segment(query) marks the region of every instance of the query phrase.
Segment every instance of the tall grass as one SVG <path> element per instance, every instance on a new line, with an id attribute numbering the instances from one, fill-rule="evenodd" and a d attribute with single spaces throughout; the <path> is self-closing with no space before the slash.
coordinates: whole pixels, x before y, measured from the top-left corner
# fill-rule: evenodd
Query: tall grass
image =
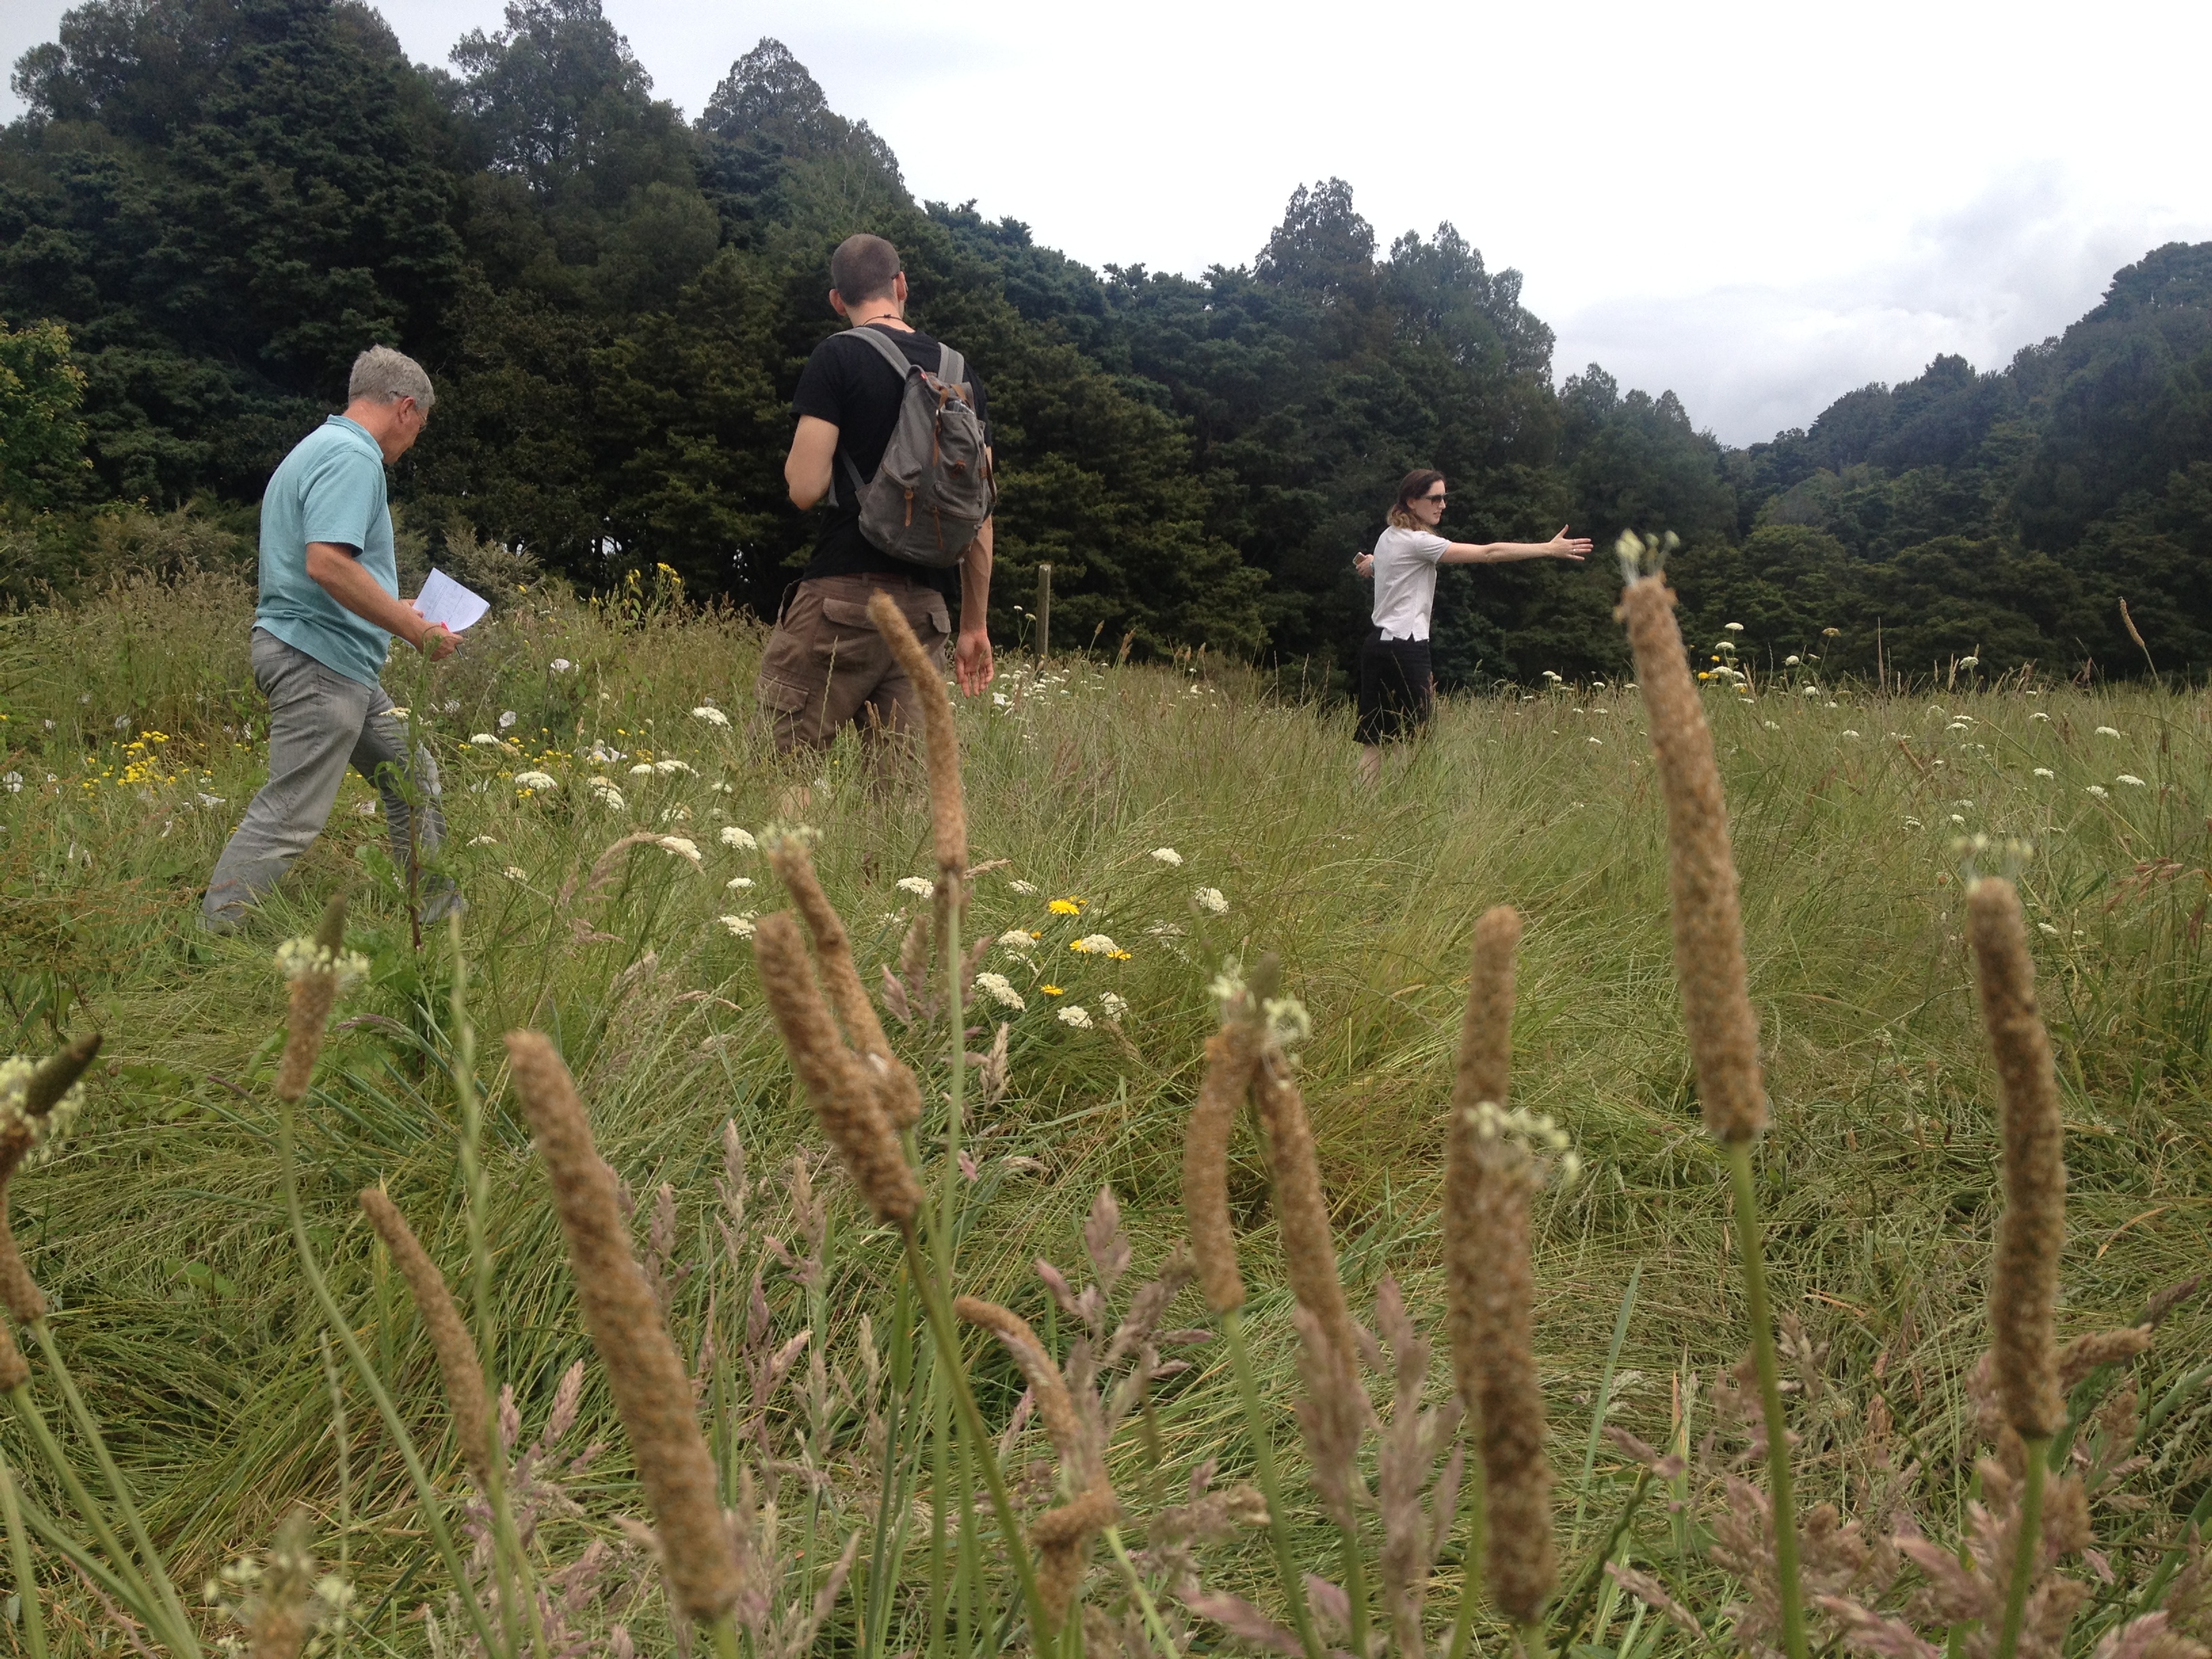
<path id="1" fill-rule="evenodd" d="M 1431 741 L 1376 795 L 1355 787 L 1342 722 L 1234 675 L 1105 667 L 1007 674 L 996 699 L 958 708 L 975 873 L 963 923 L 1022 1008 L 966 1016 L 996 1076 L 969 1108 L 933 1212 L 957 1248 L 957 1290 L 1005 1305 L 1057 1350 L 1079 1323 L 1028 1265 L 1066 1260 L 1107 1187 L 1141 1274 L 1181 1233 L 1178 1164 L 1204 1038 L 1216 1027 L 1207 986 L 1224 957 L 1275 951 L 1313 1024 L 1299 1077 L 1338 1266 L 1355 1308 L 1373 1305 L 1386 1270 L 1419 1325 L 1443 1306 L 1439 1182 L 1466 942 L 1476 915 L 1510 901 L 1525 917 L 1513 1045 L 1517 1104 L 1558 1119 L 1588 1174 L 1536 1196 L 1531 1217 L 1537 1370 L 1551 1406 L 1571 1639 L 1639 1654 L 1686 1641 L 1590 1563 L 1660 1577 L 1686 1608 L 1716 1608 L 1755 1577 L 1711 1561 L 1702 1504 L 1728 1471 L 1702 1461 L 1659 1476 L 1604 1452 L 1577 1468 L 1594 1415 L 1661 1446 L 1695 1446 L 1747 1342 L 1723 1200 L 1729 1178 L 1697 1131 L 1668 962 L 1660 810 L 1636 694 L 1614 686 L 1449 707 Z M 418 954 L 353 783 L 262 938 L 209 940 L 189 927 L 193 887 L 259 781 L 240 590 L 211 576 L 15 620 L 6 635 L 0 801 L 13 1048 L 96 1024 L 108 1036 L 91 1103 L 62 1158 L 17 1182 L 15 1230 L 149 1530 L 182 1583 L 272 1532 L 295 1499 L 323 1516 L 364 1644 L 420 1645 L 425 1602 L 448 1621 L 421 1503 L 373 1412 L 345 1415 L 351 1517 L 338 1539 L 332 1419 L 319 1353 L 330 1322 L 302 1283 L 283 1225 L 273 1080 L 282 982 L 268 965 L 328 891 L 349 885 L 369 982 L 339 1011 L 296 1127 L 306 1241 L 442 1489 L 463 1492 L 461 1449 L 445 1437 L 434 1356 L 351 1194 L 381 1182 L 453 1276 L 475 1258 L 456 1149 L 467 1079 L 484 1100 L 483 1250 L 495 1265 L 500 1378 L 514 1389 L 517 1444 L 587 1351 L 505 1071 L 465 1068 L 442 939 Z M 1965 940 L 1961 834 L 2033 842 L 2021 877 L 2045 1012 L 2057 1040 L 2071 1175 L 2061 1337 L 2131 1321 L 2160 1287 L 2195 1270 L 2206 1212 L 2205 722 L 2200 696 L 2005 685 L 1922 699 L 1705 692 L 1732 823 L 1767 1086 L 1782 1109 L 1746 1170 L 1763 1219 L 1799 1479 L 1850 1519 L 1871 1504 L 1870 1424 L 1885 1423 L 1930 1537 L 1956 1536 L 1972 1498 L 1970 1374 L 1996 1209 L 1992 1079 L 1978 1041 Z M 756 841 L 795 785 L 809 785 L 813 859 L 872 987 L 931 908 L 900 878 L 942 878 L 919 787 L 873 790 L 848 749 L 795 772 L 769 756 L 750 719 L 757 631 L 738 619 L 550 592 L 476 634 L 452 665 L 395 668 L 392 684 L 441 746 L 477 1023 L 553 1036 L 588 1103 L 598 1148 L 627 1182 L 728 1503 L 772 1478 L 778 1609 L 811 1608 L 853 1537 L 837 1639 L 890 1654 L 931 1640 L 928 1561 L 954 1443 L 896 1402 L 936 1374 L 896 1241 L 817 1161 L 825 1209 L 783 1177 L 793 1154 L 818 1158 L 744 938 L 778 884 Z M 1267 1613 L 1284 1608 L 1277 1549 L 1310 1570 L 1339 1557 L 1286 1408 L 1295 1389 L 1288 1301 L 1262 1158 L 1249 1139 L 1232 1143 L 1228 1207 L 1243 1235 L 1249 1402 L 1213 1344 L 1153 1382 L 1104 1472 L 1134 1516 L 1161 1514 L 1156 1494 L 1258 1472 L 1255 1420 L 1278 1453 L 1286 1529 L 1243 1528 L 1205 1548 L 1206 1583 Z M 2177 1516 L 2206 1488 L 2201 1304 L 2184 1302 L 2130 1376 L 2154 1465 L 2119 1477 L 2148 1506 L 2100 1523 L 2116 1589 L 2099 1592 L 2106 1628 L 2177 1559 Z M 637 1513 L 621 1437 L 539 1504 L 521 1547 L 534 1581 L 623 1537 L 612 1523 Z M 945 1645 L 989 1646 L 1009 1599 L 989 1522 L 947 1519 Z M 575 1627 L 656 1645 L 672 1638 L 648 1575 L 603 1572 L 570 1613 Z M 886 997 L 889 1040 L 941 1103 L 947 1035 L 939 975 Z M 1012 1358 L 964 1349 L 981 1420 L 1000 1434 L 1024 1391 Z M 38 1566 L 58 1646 L 106 1621 L 73 1576 Z M 1154 1595 L 1155 1632 L 1108 1554 L 1101 1604 L 1126 1610 L 1142 1640 L 1188 1638 Z M 612 1423 L 599 1372 L 566 1408 L 582 1437 Z M 1131 1537 L 1132 1576 L 1156 1590 L 1172 1540 Z M 1458 1599 L 1463 1547 L 1423 1575 L 1444 1606 Z M 1613 1518 L 1656 1479 L 1692 1501 Z M 10 1468 L 50 1505 L 27 1445 L 4 1442 Z M 524 793 L 515 775 L 542 769 L 556 787 Z"/>

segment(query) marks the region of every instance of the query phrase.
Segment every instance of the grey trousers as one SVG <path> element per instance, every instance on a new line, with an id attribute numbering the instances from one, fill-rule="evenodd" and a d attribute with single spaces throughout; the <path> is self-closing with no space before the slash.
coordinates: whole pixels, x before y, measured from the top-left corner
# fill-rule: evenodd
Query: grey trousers
<path id="1" fill-rule="evenodd" d="M 384 690 L 349 678 L 258 628 L 251 636 L 254 680 L 270 704 L 270 781 L 252 799 L 219 859 L 204 898 L 204 921 L 216 931 L 229 931 L 242 919 L 247 906 L 268 893 L 325 826 L 349 764 L 376 787 L 381 795 L 396 866 L 405 872 L 414 858 L 434 856 L 444 836 L 436 764 L 426 744 L 408 754 L 408 728 Z M 436 920 L 459 902 L 449 879 L 437 878 L 419 884 L 422 920 Z"/>

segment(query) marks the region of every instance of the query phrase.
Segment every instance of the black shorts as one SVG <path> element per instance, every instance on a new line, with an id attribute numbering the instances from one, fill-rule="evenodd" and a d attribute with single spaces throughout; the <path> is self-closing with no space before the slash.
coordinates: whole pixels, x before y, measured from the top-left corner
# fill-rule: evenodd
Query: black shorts
<path id="1" fill-rule="evenodd" d="M 1413 735 L 1433 715 L 1434 696 L 1430 648 L 1427 641 L 1384 641 L 1376 629 L 1370 631 L 1360 654 L 1356 740 L 1362 744 L 1377 744 Z"/>

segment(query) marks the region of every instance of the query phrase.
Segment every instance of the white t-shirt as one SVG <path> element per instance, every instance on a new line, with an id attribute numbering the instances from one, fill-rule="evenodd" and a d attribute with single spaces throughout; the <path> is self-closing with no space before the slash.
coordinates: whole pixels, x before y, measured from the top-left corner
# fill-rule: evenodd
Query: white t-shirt
<path id="1" fill-rule="evenodd" d="M 1385 640 L 1425 641 L 1429 639 L 1437 568 L 1449 540 L 1431 532 L 1392 527 L 1383 531 L 1373 550 L 1375 594 L 1372 619 Z"/>

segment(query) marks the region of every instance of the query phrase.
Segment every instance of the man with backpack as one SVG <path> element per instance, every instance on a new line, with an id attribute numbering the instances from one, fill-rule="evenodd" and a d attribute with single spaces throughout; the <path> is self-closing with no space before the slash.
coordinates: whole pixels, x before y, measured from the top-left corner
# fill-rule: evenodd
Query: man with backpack
<path id="1" fill-rule="evenodd" d="M 878 236 L 854 234 L 832 254 L 830 305 L 850 325 L 813 349 L 793 397 L 798 426 L 784 470 L 791 500 L 802 509 L 829 503 L 811 558 L 786 599 L 763 656 L 757 687 L 779 752 L 827 747 L 847 723 L 857 724 L 870 746 L 921 723 L 916 691 L 866 615 L 874 592 L 889 594 L 936 663 L 953 631 L 950 605 L 959 603 L 957 674 L 966 695 L 979 695 L 995 676 L 987 625 L 994 499 L 985 388 L 959 354 L 906 323 L 907 283 L 896 248 Z"/>

